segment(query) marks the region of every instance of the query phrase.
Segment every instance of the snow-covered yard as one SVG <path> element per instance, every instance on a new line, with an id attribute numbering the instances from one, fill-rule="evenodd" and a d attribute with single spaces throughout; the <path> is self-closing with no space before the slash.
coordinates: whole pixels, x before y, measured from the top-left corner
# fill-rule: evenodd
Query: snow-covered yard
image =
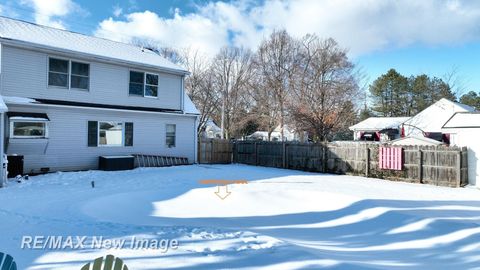
<path id="1" fill-rule="evenodd" d="M 455 189 L 387 181 L 360 177 L 319 174 L 288 170 L 237 165 L 193 166 L 140 169 L 122 172 L 103 172 L 99 171 L 59 173 L 33 177 L 21 184 L 11 183 L 6 189 L 0 189 L 0 251 L 13 255 L 21 269 L 79 269 L 84 264 L 109 253 L 124 259 L 130 269 L 315 269 L 323 268 L 334 269 L 480 269 L 480 191 L 472 188 Z M 165 252 L 157 249 L 132 249 L 127 245 L 120 249 L 96 249 L 86 245 L 79 249 L 46 249 L 20 248 L 24 236 L 85 236 L 89 239 L 102 236 L 107 239 L 131 241 L 133 236 L 143 239 L 177 239 L 180 247 Z M 229 185 L 231 194 L 223 201 L 214 194 L 218 187 L 201 185 L 199 179 L 248 180 L 248 184 Z M 95 188 L 91 188 L 91 181 L 95 181 Z"/>

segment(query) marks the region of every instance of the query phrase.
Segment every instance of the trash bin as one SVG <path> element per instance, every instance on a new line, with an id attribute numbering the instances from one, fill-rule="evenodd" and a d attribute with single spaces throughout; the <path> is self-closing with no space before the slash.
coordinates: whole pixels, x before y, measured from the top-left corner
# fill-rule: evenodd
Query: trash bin
<path id="1" fill-rule="evenodd" d="M 18 175 L 23 175 L 24 163 L 24 156 L 22 155 L 8 155 L 7 158 L 8 163 L 7 167 L 8 173 L 8 178 L 13 178 L 17 176 Z"/>

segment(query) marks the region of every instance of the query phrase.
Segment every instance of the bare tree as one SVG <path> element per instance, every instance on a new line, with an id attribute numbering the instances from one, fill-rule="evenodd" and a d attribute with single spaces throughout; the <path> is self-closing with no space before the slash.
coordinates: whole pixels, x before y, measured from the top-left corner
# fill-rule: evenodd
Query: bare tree
<path id="1" fill-rule="evenodd" d="M 314 35 L 307 35 L 302 39 L 299 54 L 299 59 L 300 67 L 296 76 L 296 87 L 294 87 L 289 104 L 292 117 L 300 128 L 313 136 L 314 140 L 319 141 L 327 140 L 333 133 L 338 131 L 354 121 L 355 117 L 355 112 L 353 106 L 353 102 L 359 94 L 357 80 L 354 71 L 354 66 L 348 59 L 346 55 L 346 51 L 338 46 L 337 42 L 332 39 L 323 40 Z"/>
<path id="2" fill-rule="evenodd" d="M 182 52 L 183 63 L 185 68 L 190 72 L 190 75 L 185 78 L 184 86 L 186 91 L 201 114 L 199 118 L 198 133 L 204 131 L 208 120 L 213 117 L 213 113 L 217 106 L 219 98 L 218 93 L 214 91 L 214 76 L 211 67 L 211 62 L 208 57 L 202 54 L 197 50 L 184 49 Z"/>
<path id="3" fill-rule="evenodd" d="M 256 99 L 260 101 L 259 105 L 265 107 L 256 109 L 261 117 L 264 126 L 267 130 L 269 139 L 274 128 L 280 123 L 282 141 L 284 138 L 284 129 L 286 114 L 286 103 L 289 92 L 293 85 L 292 80 L 295 67 L 295 59 L 297 46 L 295 40 L 284 30 L 279 31 L 274 31 L 269 38 L 264 40 L 260 45 L 257 51 L 255 59 L 255 68 L 256 74 L 259 78 L 256 91 Z"/>
<path id="4" fill-rule="evenodd" d="M 248 50 L 242 48 L 230 47 L 223 47 L 213 60 L 211 69 L 214 77 L 214 90 L 218 93 L 219 99 L 219 106 L 216 111 L 216 117 L 221 124 L 222 134 L 222 138 L 229 138 L 237 132 L 240 128 L 238 123 L 244 120 L 248 105 L 246 93 L 247 93 L 248 80 L 250 79 L 252 53 Z"/>

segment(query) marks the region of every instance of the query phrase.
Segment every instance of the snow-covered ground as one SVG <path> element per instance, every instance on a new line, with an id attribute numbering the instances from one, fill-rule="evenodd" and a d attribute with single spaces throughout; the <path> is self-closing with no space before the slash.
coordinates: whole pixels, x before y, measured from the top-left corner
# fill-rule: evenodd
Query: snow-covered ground
<path id="1" fill-rule="evenodd" d="M 139 169 L 121 172 L 103 172 L 99 171 L 59 173 L 33 177 L 21 184 L 13 183 L 0 191 L 0 251 L 13 255 L 21 269 L 79 269 L 84 264 L 107 254 L 112 254 L 123 259 L 130 269 L 342 269 L 480 269 L 480 191 L 472 188 L 455 189 L 346 176 L 320 174 L 297 171 L 239 165 L 196 165 L 164 168 Z M 79 249 L 20 249 L 23 236 L 42 236 L 87 236 L 87 245 Z M 135 249 L 125 244 L 121 249 L 92 248 L 88 243 L 95 236 L 128 243 L 133 238 L 178 240 L 179 247 L 165 252 L 158 249 Z M 230 195 L 223 201 L 214 194 L 218 187 L 200 184 L 199 179 L 248 180 L 248 184 L 229 185 Z M 91 188 L 91 181 L 95 181 L 95 188 Z"/>

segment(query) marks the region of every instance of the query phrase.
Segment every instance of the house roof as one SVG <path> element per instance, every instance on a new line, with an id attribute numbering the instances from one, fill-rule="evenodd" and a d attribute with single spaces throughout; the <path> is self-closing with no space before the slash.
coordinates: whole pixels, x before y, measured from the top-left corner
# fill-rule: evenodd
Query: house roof
<path id="1" fill-rule="evenodd" d="M 184 112 L 187 114 L 193 114 L 200 115 L 200 113 L 190 98 L 187 94 L 184 94 Z"/>
<path id="2" fill-rule="evenodd" d="M 389 142 L 388 144 L 397 145 L 404 145 L 417 146 L 424 145 L 431 146 L 442 145 L 443 143 L 439 141 L 430 138 L 424 137 L 420 137 L 413 136 L 409 137 L 406 137 L 397 139 Z"/>
<path id="3" fill-rule="evenodd" d="M 377 131 L 390 128 L 396 128 L 409 119 L 409 117 L 370 117 L 353 126 L 349 127 L 349 129 L 355 131 L 355 130 L 364 131 Z"/>
<path id="4" fill-rule="evenodd" d="M 425 132 L 441 132 L 442 127 L 455 113 L 460 112 L 472 112 L 476 110 L 474 108 L 467 105 L 451 101 L 447 99 L 443 98 L 436 102 L 405 122 L 406 126 L 407 125 L 413 126 Z"/>
<path id="5" fill-rule="evenodd" d="M 480 128 L 480 113 L 476 112 L 458 112 L 460 113 L 455 113 L 443 126 L 444 129 L 453 128 Z"/>
<path id="6" fill-rule="evenodd" d="M 40 49 L 55 50 L 70 53 L 74 53 L 85 54 L 96 58 L 121 62 L 167 71 L 186 74 L 189 73 L 185 69 L 171 62 L 150 50 L 139 47 L 129 44 L 113 41 L 106 39 L 54 28 L 0 16 L 0 42 L 21 46 L 36 47 Z"/>

